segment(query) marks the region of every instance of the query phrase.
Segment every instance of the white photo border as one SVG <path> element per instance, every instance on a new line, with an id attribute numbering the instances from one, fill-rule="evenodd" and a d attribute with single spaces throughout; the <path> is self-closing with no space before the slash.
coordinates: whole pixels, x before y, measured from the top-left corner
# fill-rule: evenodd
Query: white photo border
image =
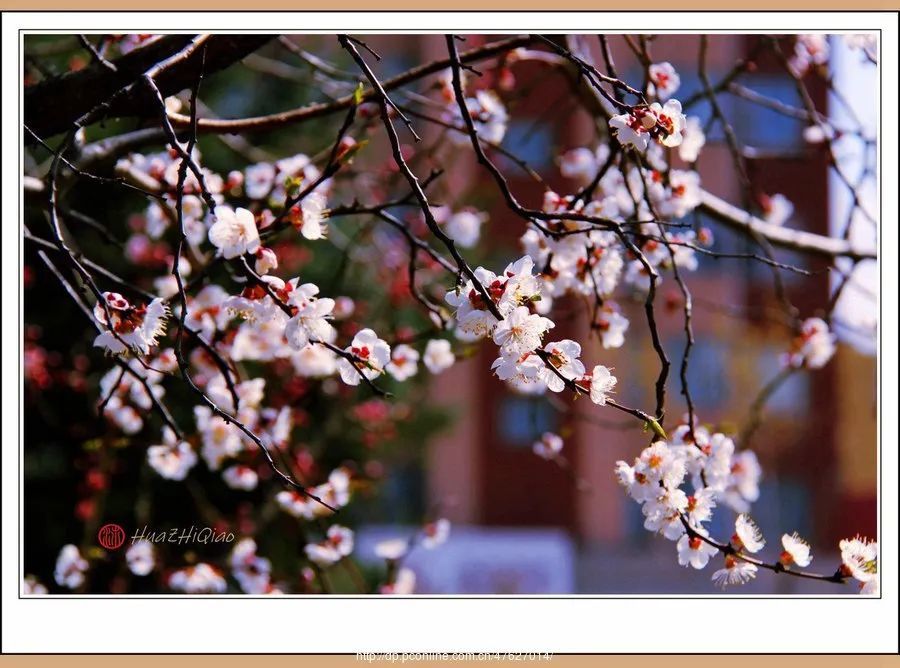
<path id="1" fill-rule="evenodd" d="M 7 652 L 221 652 L 494 651 L 731 653 L 736 652 L 897 652 L 898 648 L 898 436 L 892 420 L 881 430 L 882 410 L 893 413 L 897 408 L 898 274 L 897 200 L 898 164 L 898 36 L 895 12 L 651 12 L 482 12 L 264 12 L 38 12 L 4 13 L 2 31 L 3 104 L 2 119 L 3 157 L 2 293 L 6 323 L 3 328 L 2 477 L 3 526 L 2 559 L 3 650 Z M 19 62 L 22 32 L 187 32 L 186 26 L 209 32 L 279 32 L 491 33 L 518 32 L 775 32 L 780 33 L 881 31 L 879 58 L 881 79 L 879 152 L 881 189 L 880 242 L 881 291 L 890 301 L 880 303 L 879 350 L 879 481 L 879 523 L 881 598 L 705 596 L 438 597 L 422 598 L 364 597 L 70 597 L 20 598 L 21 516 L 20 454 L 22 414 L 18 399 L 22 391 L 20 326 L 22 321 L 21 250 L 21 212 L 21 122 Z"/>

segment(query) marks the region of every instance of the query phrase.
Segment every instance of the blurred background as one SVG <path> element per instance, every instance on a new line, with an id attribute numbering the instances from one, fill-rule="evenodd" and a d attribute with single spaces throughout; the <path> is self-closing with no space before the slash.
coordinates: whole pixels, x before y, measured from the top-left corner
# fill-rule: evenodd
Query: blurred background
<path id="1" fill-rule="evenodd" d="M 614 462 L 633 459 L 647 439 L 637 422 L 584 401 L 516 395 L 489 373 L 493 352 L 483 345 L 438 377 L 421 378 L 389 405 L 358 390 L 343 408 L 328 388 L 291 387 L 290 368 L 282 369 L 280 402 L 295 406 L 300 450 L 322 467 L 352 461 L 361 479 L 373 482 L 358 493 L 348 513 L 357 532 L 357 554 L 372 581 L 379 579 L 375 542 L 408 534 L 424 519 L 444 516 L 454 523 L 448 543 L 439 550 L 414 552 L 407 563 L 417 574 L 417 593 L 714 594 L 709 572 L 678 567 L 674 544 L 643 529 L 640 509 L 615 482 Z M 145 445 L 159 442 L 156 426 L 130 440 L 96 416 L 97 381 L 110 365 L 90 344 L 90 331 L 28 246 L 25 251 L 25 573 L 36 573 L 52 588 L 53 563 L 63 543 L 90 544 L 99 524 L 116 520 L 128 529 L 144 519 L 168 527 L 207 521 L 253 533 L 265 554 L 288 570 L 303 541 L 288 526 L 292 518 L 266 516 L 265 493 L 236 501 L 215 477 L 198 472 L 183 486 L 151 478 L 142 464 Z M 755 450 L 763 468 L 761 494 L 751 513 L 773 546 L 782 532 L 798 531 L 813 544 L 813 570 L 833 572 L 839 538 L 877 532 L 877 420 L 875 342 L 849 329 L 831 363 L 819 371 L 795 373 L 770 396 L 751 442 L 737 445 Z M 791 337 L 769 267 L 753 261 L 701 257 L 699 269 L 686 278 L 694 297 L 695 338 L 689 377 L 700 421 L 735 434 L 746 423 L 754 397 L 778 374 Z M 758 195 L 784 194 L 796 207 L 790 226 L 826 235 L 837 228 L 847 202 L 829 175 L 827 152 L 804 139 L 805 121 L 724 93 L 719 100 L 746 152 L 749 174 Z M 578 188 L 560 176 L 556 159 L 565 149 L 596 145 L 594 122 L 574 101 L 569 83 L 535 62 L 512 67 L 516 85 L 503 97 L 511 117 L 503 145 L 528 163 L 557 192 L 569 194 Z M 209 115 L 234 118 L 277 111 L 338 95 L 355 84 L 355 74 L 338 84 L 273 43 L 205 83 L 201 97 Z M 489 267 L 517 258 L 522 227 L 466 150 L 448 165 L 438 187 L 445 203 L 473 205 L 489 213 L 482 250 L 471 260 Z M 631 323 L 625 346 L 615 351 L 587 345 L 583 358 L 606 364 L 619 378 L 617 400 L 628 406 L 651 407 L 658 366 L 639 301 L 619 301 Z M 709 79 L 719 81 L 742 59 L 755 62 L 738 80 L 741 85 L 792 106 L 803 106 L 793 80 L 774 59 L 756 52 L 759 36 L 717 34 L 709 37 Z M 709 103 L 700 96 L 687 111 L 703 120 L 708 139 L 698 166 L 704 188 L 730 202 L 741 203 L 742 190 L 723 132 L 710 119 Z M 106 221 L 125 240 L 145 204 L 133 196 L 85 184 L 69 193 L 72 209 Z M 382 57 L 377 70 L 383 78 L 446 54 L 441 35 L 368 36 L 366 40 Z M 327 146 L 339 117 L 236 140 L 279 158 L 301 151 L 313 156 Z M 684 102 L 700 91 L 697 36 L 665 34 L 652 41 L 654 61 L 671 61 L 682 78 L 676 97 Z M 785 293 L 802 318 L 827 310 L 833 287 L 827 271 L 805 276 L 782 271 Z M 86 64 L 71 35 L 27 37 L 26 60 L 60 72 Z M 684 343 L 681 297 L 673 280 L 662 284 L 657 315 L 665 347 L 676 369 Z M 874 119 L 874 76 L 834 45 L 831 77 L 852 82 L 854 104 Z M 333 270 L 342 252 L 309 253 L 305 245 L 293 242 L 294 266 L 353 297 L 353 270 L 337 282 Z M 849 588 L 764 573 L 739 593 L 853 593 Z M 206 135 L 200 143 L 204 165 L 224 175 L 253 161 L 246 148 Z M 354 68 L 331 36 L 291 36 L 301 48 L 352 73 Z M 714 231 L 716 252 L 754 253 L 753 243 L 697 213 L 693 221 Z M 621 79 L 641 83 L 644 70 L 619 35 L 608 37 Z M 513 191 L 525 205 L 539 207 L 543 194 L 513 163 L 500 161 Z M 567 468 L 535 457 L 531 445 L 547 430 L 564 436 Z M 387 152 L 377 123 L 355 171 L 386 169 Z M 115 246 L 87 232 L 78 239 L 83 250 L 129 273 Z M 142 591 L 140 585 L 123 585 L 120 564 L 108 563 L 92 585 L 99 591 Z M 804 79 L 819 111 L 835 112 L 824 78 Z M 669 376 L 667 416 L 672 423 L 685 412 L 676 373 Z M 731 536 L 734 514 L 720 507 L 710 528 L 713 536 Z M 584 341 L 587 322 L 577 315 L 561 323 L 557 333 Z M 875 302 L 853 294 L 842 307 L 874 319 Z M 427 143 L 439 146 L 447 139 L 439 127 L 417 123 Z M 821 261 L 777 251 L 778 260 L 815 270 Z M 416 322 L 401 299 L 392 327 L 395 332 Z M 92 131 L 94 139 L 126 129 L 114 122 Z M 27 67 L 26 86 L 52 73 Z M 39 171 L 49 156 L 34 148 L 31 167 Z M 465 49 L 498 38 L 469 34 Z M 42 212 L 33 209 L 25 215 L 40 230 Z M 333 239 L 352 234 L 340 221 Z M 374 232 L 376 245 L 397 243 Z M 403 284 L 389 286 L 391 297 L 403 293 Z M 433 156 L 425 156 L 418 170 L 422 175 Z M 488 81 L 500 71 L 486 66 Z"/>

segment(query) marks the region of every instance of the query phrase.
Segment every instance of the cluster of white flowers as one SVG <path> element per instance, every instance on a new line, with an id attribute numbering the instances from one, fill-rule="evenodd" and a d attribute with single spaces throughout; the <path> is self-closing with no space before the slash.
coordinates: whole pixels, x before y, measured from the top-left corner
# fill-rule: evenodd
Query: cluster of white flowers
<path id="1" fill-rule="evenodd" d="M 231 489 L 252 490 L 258 485 L 258 475 L 254 469 L 237 461 L 247 452 L 251 452 L 255 445 L 236 425 L 215 413 L 207 406 L 194 406 L 194 414 L 201 456 L 210 470 L 219 471 L 227 461 L 227 466 L 222 473 L 223 480 Z M 237 383 L 234 387 L 238 400 L 236 416 L 248 429 L 252 429 L 266 447 L 282 447 L 288 440 L 293 423 L 290 408 L 276 409 L 261 406 L 264 395 L 265 379 L 259 378 Z M 147 448 L 147 461 L 151 468 L 163 478 L 177 481 L 184 480 L 198 461 L 197 452 L 188 440 L 179 438 L 169 426 L 163 426 L 161 443 Z M 198 376 L 195 380 L 204 386 L 206 395 L 218 406 L 229 406 L 232 399 L 222 375 Z"/>
<path id="2" fill-rule="evenodd" d="M 251 538 L 244 538 L 236 543 L 229 557 L 229 563 L 232 574 L 243 592 L 250 594 L 271 594 L 282 593 L 271 584 L 271 562 L 266 558 L 258 556 L 256 542 Z"/>
<path id="3" fill-rule="evenodd" d="M 186 325 L 193 328 L 209 340 L 232 328 L 234 317 L 239 319 L 233 338 L 219 336 L 218 351 L 233 360 L 259 360 L 290 359 L 298 376 L 321 378 L 337 375 L 348 385 L 359 385 L 363 378 L 374 380 L 386 372 L 397 381 L 404 381 L 416 375 L 420 358 L 431 373 L 440 373 L 454 364 L 455 357 L 448 341 L 437 339 L 427 341 L 423 354 L 408 344 L 400 344 L 394 350 L 370 328 L 360 329 L 341 356 L 333 345 L 338 336 L 332 320 L 348 317 L 354 310 L 353 301 L 345 297 L 336 299 L 319 296 L 319 287 L 312 283 L 301 283 L 299 277 L 285 281 L 273 275 L 261 276 L 262 283 L 246 288 L 238 295 L 230 295 L 217 285 L 206 286 L 188 301 Z M 222 380 L 218 370 L 206 363 L 212 379 Z"/>
<path id="4" fill-rule="evenodd" d="M 163 444 L 150 446 L 147 450 L 147 463 L 162 477 L 169 480 L 184 480 L 189 472 L 198 461 L 197 455 L 189 443 L 178 439 L 171 427 L 165 426 L 162 433 Z"/>
<path id="5" fill-rule="evenodd" d="M 45 585 L 40 582 L 34 575 L 26 575 L 22 582 L 21 589 L 21 594 L 27 596 L 39 596 L 46 595 L 48 591 Z"/>
<path id="6" fill-rule="evenodd" d="M 177 151 L 173 149 L 151 154 L 131 154 L 116 163 L 116 172 L 122 177 L 152 191 L 164 193 L 161 200 L 152 200 L 144 213 L 144 231 L 150 239 L 159 239 L 176 221 L 176 193 L 182 161 Z M 212 216 L 201 197 L 201 185 L 193 171 L 188 169 L 185 178 L 182 203 L 182 224 L 189 244 L 196 247 L 206 239 Z M 230 176 L 228 182 L 217 174 L 201 166 L 201 171 L 207 192 L 216 204 L 222 204 L 226 193 L 234 186 Z M 196 147 L 190 156 L 196 164 L 202 165 L 200 151 Z M 140 236 L 135 236 L 129 241 L 133 243 L 141 241 Z"/>
<path id="7" fill-rule="evenodd" d="M 140 432 L 144 425 L 143 415 L 152 409 L 154 399 L 159 400 L 165 395 L 165 390 L 161 383 L 165 373 L 176 368 L 174 352 L 167 348 L 146 362 L 146 368 L 136 359 L 131 359 L 126 362 L 132 372 L 127 372 L 119 367 L 113 367 L 100 380 L 100 396 L 104 398 L 103 415 L 125 433 L 130 435 Z M 143 378 L 147 383 L 141 382 L 138 378 Z"/>
<path id="8" fill-rule="evenodd" d="M 546 301 L 539 305 L 544 313 L 549 311 L 553 299 L 568 293 L 583 295 L 598 295 L 605 299 L 611 295 L 619 283 L 626 261 L 621 245 L 612 232 L 587 228 L 583 224 L 570 221 L 551 221 L 550 225 L 562 231 L 569 232 L 585 229 L 577 234 L 566 234 L 555 238 L 546 236 L 533 229 L 526 231 L 520 240 L 524 250 L 540 270 L 540 278 Z M 599 186 L 597 199 L 582 207 L 580 202 L 574 206 L 570 198 L 563 198 L 552 192 L 545 193 L 544 210 L 549 213 L 571 211 L 577 213 L 605 218 L 611 218 L 621 213 L 614 198 L 606 195 L 605 186 Z"/>
<path id="9" fill-rule="evenodd" d="M 504 320 L 518 308 L 541 300 L 539 281 L 532 274 L 533 262 L 530 257 L 524 257 L 514 263 L 509 264 L 500 276 L 480 266 L 474 272 L 476 283 L 469 279 L 463 286 L 447 292 L 445 299 L 455 310 L 455 331 L 458 338 L 467 341 L 474 341 L 492 334 L 500 321 L 492 312 L 492 307 Z M 520 333 L 532 340 L 537 336 L 537 343 L 546 330 L 553 326 L 546 318 L 532 317 L 527 308 L 517 316 L 529 324 Z"/>
<path id="10" fill-rule="evenodd" d="M 305 547 L 306 556 L 312 562 L 321 567 L 326 567 L 336 563 L 353 552 L 354 544 L 354 534 L 352 530 L 338 525 L 333 525 L 327 529 L 325 540 L 317 543 L 308 543 Z"/>
<path id="11" fill-rule="evenodd" d="M 752 451 L 735 452 L 734 442 L 722 433 L 710 434 L 702 425 L 690 430 L 687 424 L 681 424 L 668 442 L 657 441 L 642 451 L 631 466 L 623 461 L 617 462 L 615 476 L 634 500 L 642 504 L 645 528 L 676 542 L 678 564 L 702 570 L 718 552 L 724 555 L 724 566 L 713 573 L 712 581 L 722 587 L 750 582 L 756 575 L 761 562 L 754 556 L 765 547 L 766 542 L 758 526 L 747 513 L 751 503 L 758 498 L 761 469 Z M 857 539 L 841 541 L 841 577 L 854 577 L 860 582 L 862 593 L 877 593 L 877 544 Z M 782 550 L 771 569 L 789 570 L 808 567 L 813 559 L 809 544 L 795 532 L 781 536 Z M 714 508 L 721 502 L 739 512 L 730 541 L 721 544 L 710 537 L 704 524 L 711 520 Z"/>
<path id="12" fill-rule="evenodd" d="M 748 555 L 755 554 L 761 551 L 766 543 L 758 526 L 745 512 L 736 517 L 735 530 L 725 551 L 724 567 L 713 574 L 712 579 L 716 584 L 723 587 L 736 584 L 743 584 L 754 578 L 758 571 L 758 567 Z M 783 549 L 778 558 L 778 567 L 787 570 L 793 567 L 803 568 L 809 565 L 812 560 L 809 544 L 795 532 L 791 534 L 783 534 L 781 540 Z M 719 549 L 713 546 L 714 551 Z"/>
<path id="13" fill-rule="evenodd" d="M 533 274 L 534 260 L 527 255 L 508 265 L 500 276 L 480 266 L 473 272 L 478 285 L 471 280 L 446 293 L 445 299 L 455 310 L 455 331 L 458 338 L 468 341 L 490 336 L 499 349 L 499 356 L 491 366 L 498 378 L 521 390 L 533 393 L 546 391 L 561 392 L 568 386 L 574 386 L 589 394 L 594 402 L 603 405 L 616 382 L 606 367 L 597 364 L 589 374 L 580 358 L 582 346 L 569 339 L 542 344 L 545 333 L 556 325 L 552 321 L 536 312 L 542 299 L 542 280 Z"/>
<path id="14" fill-rule="evenodd" d="M 802 77 L 810 70 L 827 63 L 830 55 L 830 48 L 827 34 L 815 33 L 817 34 L 805 34 L 797 36 L 794 51 L 789 60 L 788 67 L 795 76 Z"/>
<path id="15" fill-rule="evenodd" d="M 300 154 L 270 163 L 258 163 L 247 167 L 244 172 L 233 171 L 225 178 L 201 166 L 206 191 L 201 193 L 201 186 L 192 169 L 187 171 L 182 202 L 182 225 L 186 238 L 196 257 L 201 257 L 201 245 L 208 239 L 218 254 L 227 259 L 249 256 L 257 273 L 264 275 L 278 267 L 278 258 L 273 250 L 262 246 L 260 232 L 278 219 L 290 223 L 308 240 L 322 239 L 326 234 L 327 202 L 331 189 L 330 179 L 320 181 L 320 172 L 307 155 Z M 181 161 L 177 152 L 173 150 L 148 155 L 132 154 L 116 163 L 117 173 L 147 189 L 164 193 L 149 204 L 136 231 L 128 241 L 126 251 L 130 259 L 138 263 L 145 261 L 150 242 L 161 238 L 177 219 L 175 194 Z M 162 297 L 170 297 L 178 293 L 177 279 L 169 272 L 153 281 Z M 192 267 L 187 255 L 179 257 L 179 271 L 183 277 L 190 275 Z M 243 199 L 247 205 L 234 207 L 226 203 L 227 198 Z M 200 152 L 195 148 L 192 157 L 196 164 L 201 164 Z M 302 190 L 302 198 L 287 210 L 283 210 L 284 205 L 296 201 Z M 102 338 L 102 344 L 110 343 L 114 351 L 121 346 Z M 211 199 L 215 210 L 208 210 L 207 203 Z M 307 191 L 314 182 L 315 189 Z"/>
<path id="16" fill-rule="evenodd" d="M 333 507 L 338 509 L 348 505 L 351 496 L 349 472 L 343 468 L 336 468 L 329 476 L 326 482 L 322 484 L 309 489 L 309 494 L 316 496 Z M 283 490 L 276 495 L 277 504 L 287 513 L 298 518 L 311 520 L 331 513 L 328 509 L 310 497 L 296 490 Z"/>
<path id="17" fill-rule="evenodd" d="M 288 195 L 296 195 L 298 191 L 309 187 L 321 177 L 321 173 L 306 154 L 299 154 L 272 163 L 264 162 L 248 166 L 243 174 L 239 172 L 229 175 L 229 182 L 242 186 L 245 197 L 259 202 L 264 206 L 282 206 L 288 199 Z M 327 200 L 332 186 L 329 179 L 318 184 L 314 190 L 305 193 L 302 199 L 287 212 L 287 218 L 303 237 L 310 240 L 318 240 L 326 236 Z M 264 208 L 259 212 L 260 228 L 265 227 L 275 218 L 270 209 Z"/>
<path id="18" fill-rule="evenodd" d="M 686 117 L 682 112 L 681 102 L 672 98 L 663 104 L 655 102 L 647 107 L 635 107 L 630 112 L 613 116 L 609 122 L 610 128 L 622 146 L 630 146 L 639 151 L 645 151 L 652 139 L 663 146 L 671 148 L 678 147 L 683 141 L 683 130 L 687 121 Z"/>
<path id="19" fill-rule="evenodd" d="M 416 578 L 414 570 L 400 565 L 401 562 L 417 544 L 428 550 L 432 550 L 444 544 L 449 538 L 451 527 L 451 522 L 443 517 L 423 525 L 420 532 L 408 539 L 398 538 L 392 538 L 381 541 L 374 546 L 374 554 L 387 562 L 389 572 L 395 571 L 392 581 L 381 585 L 378 593 L 393 595 L 407 595 L 415 592 Z"/>
<path id="20" fill-rule="evenodd" d="M 477 90 L 473 97 L 467 97 L 465 101 L 468 112 L 471 117 L 478 136 L 484 141 L 494 144 L 500 144 L 506 134 L 509 118 L 505 107 L 499 97 L 493 90 Z M 463 128 L 464 124 L 458 104 L 450 89 L 445 115 L 445 121 L 457 128 Z M 467 144 L 470 140 L 465 133 L 452 133 L 449 137 L 451 141 L 459 145 Z"/>
<path id="21" fill-rule="evenodd" d="M 721 502 L 741 510 L 758 497 L 758 482 L 760 471 L 752 452 L 735 453 L 734 442 L 722 433 L 711 434 L 700 425 L 693 428 L 693 438 L 687 425 L 680 425 L 669 442 L 660 440 L 645 448 L 632 464 L 622 461 L 617 462 L 615 474 L 619 482 L 633 499 L 642 505 L 645 528 L 676 542 L 678 560 L 681 565 L 703 569 L 718 549 L 709 539 L 704 524 L 712 518 L 713 509 Z M 737 559 L 713 576 L 715 581 L 731 583 L 751 578 L 756 567 Z M 682 488 L 689 485 L 688 491 Z"/>
<path id="22" fill-rule="evenodd" d="M 645 104 L 629 108 L 609 120 L 610 143 L 571 149 L 559 157 L 560 173 L 583 190 L 570 197 L 547 190 L 542 207 L 546 219 L 526 230 L 520 239 L 524 255 L 497 273 L 478 266 L 473 277 L 444 295 L 454 314 L 447 327 L 463 343 L 489 338 L 498 348 L 493 374 L 519 392 L 540 393 L 574 389 L 601 406 L 608 404 L 618 380 L 605 365 L 585 365 L 580 342 L 565 338 L 548 342 L 553 301 L 568 295 L 595 300 L 590 327 L 605 350 L 623 347 L 630 323 L 615 298 L 624 287 L 641 297 L 666 270 L 694 271 L 698 265 L 694 246 L 712 243 L 707 231 L 667 231 L 660 223 L 686 218 L 700 205 L 702 193 L 698 171 L 672 167 L 696 162 L 707 140 L 699 117 L 687 117 L 675 95 L 682 80 L 670 62 L 649 64 Z M 259 163 L 222 177 L 202 167 L 203 183 L 188 169 L 182 199 L 183 229 L 191 251 L 176 260 L 180 275 L 191 275 L 191 261 L 214 253 L 225 261 L 244 260 L 256 271 L 237 295 L 212 282 L 185 298 L 184 325 L 205 344 L 191 352 L 192 379 L 212 402 L 258 436 L 264 447 L 282 449 L 289 442 L 295 418 L 291 408 L 266 406 L 264 378 L 226 378 L 211 352 L 233 362 L 286 360 L 300 378 L 338 378 L 351 387 L 385 378 L 401 383 L 418 375 L 420 362 L 432 375 L 445 372 L 457 362 L 452 343 L 444 338 L 429 339 L 422 350 L 409 338 L 392 346 L 370 327 L 335 327 L 358 310 L 350 297 L 320 297 L 317 284 L 273 275 L 287 259 L 263 244 L 261 232 L 279 220 L 312 242 L 326 237 L 331 184 L 305 154 Z M 725 565 L 711 576 L 721 587 L 753 580 L 766 539 L 747 513 L 759 494 L 760 466 L 753 451 L 737 451 L 731 438 L 700 425 L 680 424 L 668 438 L 651 443 L 632 463 L 617 461 L 616 477 L 642 509 L 645 528 L 676 542 L 678 564 L 702 570 L 721 551 Z M 113 367 L 101 380 L 105 416 L 128 435 L 143 429 L 143 416 L 163 394 L 162 377 L 177 367 L 172 350 L 150 353 L 164 334 L 178 283 L 170 271 L 153 282 L 162 297 L 136 307 L 118 293 L 105 292 L 93 311 L 102 331 L 93 344 L 115 354 L 140 356 L 126 361 L 135 376 Z M 207 405 L 194 406 L 195 434 L 182 436 L 167 425 L 145 457 L 161 478 L 184 481 L 201 459 L 232 490 L 251 491 L 260 483 L 254 443 L 233 421 Z M 120 159 L 116 172 L 145 187 L 165 194 L 148 205 L 125 251 L 137 265 L 174 223 L 181 160 L 175 150 Z M 312 522 L 351 502 L 351 472 L 341 466 L 307 494 L 293 489 L 278 492 L 275 503 L 288 515 Z M 424 525 L 417 537 L 380 542 L 375 553 L 388 562 L 389 582 L 380 587 L 381 593 L 401 594 L 414 592 L 416 574 L 400 562 L 416 544 L 430 550 L 449 539 L 450 522 L 442 518 Z M 835 353 L 835 338 L 824 320 L 806 319 L 784 360 L 789 367 L 822 368 Z M 246 537 L 235 545 L 228 562 L 234 578 L 246 594 L 280 593 L 271 581 L 271 561 L 258 555 L 255 540 Z M 502 143 L 509 123 L 508 111 L 495 91 L 478 89 L 464 100 L 481 140 Z M 864 593 L 877 592 L 877 545 L 858 538 L 841 542 L 842 575 L 858 580 Z M 444 206 L 433 211 L 444 232 L 462 249 L 476 246 L 488 215 L 475 209 Z M 355 534 L 345 526 L 331 525 L 320 542 L 309 542 L 304 549 L 308 561 L 325 569 L 353 554 Z M 223 593 L 227 587 L 223 573 L 210 564 L 198 563 L 169 574 L 168 587 L 187 593 Z M 798 36 L 791 66 L 798 76 L 827 61 L 829 46 L 823 35 Z M 56 584 L 73 589 L 82 586 L 88 565 L 74 545 L 66 545 L 57 558 Z M 812 560 L 809 544 L 795 533 L 782 535 L 778 569 L 806 568 Z M 704 527 L 720 505 L 738 512 L 734 534 L 727 543 L 717 543 Z M 125 552 L 131 573 L 145 577 L 157 567 L 153 544 L 140 540 Z M 761 197 L 762 216 L 771 224 L 782 225 L 793 215 L 793 204 L 781 194 Z M 440 77 L 444 121 L 460 129 L 464 124 L 447 71 Z M 548 431 L 532 447 L 537 457 L 562 462 L 563 438 Z M 627 220 L 634 245 L 625 244 L 616 225 Z M 469 143 L 467 134 L 453 131 L 448 136 L 453 143 Z M 621 146 L 643 153 L 639 160 L 628 160 Z"/>
<path id="23" fill-rule="evenodd" d="M 612 297 L 621 284 L 627 285 L 635 293 L 645 293 L 650 289 L 652 269 L 661 283 L 663 272 L 677 267 L 681 271 L 695 271 L 698 266 L 695 246 L 711 244 L 712 238 L 707 230 L 681 230 L 668 234 L 653 220 L 658 216 L 668 219 L 684 218 L 700 204 L 700 181 L 697 172 L 667 168 L 664 160 L 653 150 L 647 151 L 651 168 L 630 167 L 623 171 L 608 163 L 610 147 L 602 145 L 597 149 L 577 148 L 564 153 L 560 162 L 561 173 L 583 187 L 590 185 L 589 196 L 563 196 L 551 191 L 545 193 L 543 210 L 548 213 L 578 214 L 616 223 L 622 219 L 638 219 L 634 229 L 645 237 L 638 245 L 642 257 L 636 257 L 631 248 L 626 248 L 615 232 L 569 218 L 546 221 L 551 234 L 537 229 L 528 229 L 519 241 L 538 269 L 542 287 L 542 300 L 536 305 L 541 313 L 549 312 L 553 300 L 566 294 L 580 295 L 602 300 L 593 324 L 605 348 L 623 346 L 629 323 Z"/>

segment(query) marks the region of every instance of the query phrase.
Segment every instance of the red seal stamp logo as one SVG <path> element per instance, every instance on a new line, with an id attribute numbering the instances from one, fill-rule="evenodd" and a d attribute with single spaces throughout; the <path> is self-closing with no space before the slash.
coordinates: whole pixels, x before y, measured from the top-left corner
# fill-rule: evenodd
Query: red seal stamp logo
<path id="1" fill-rule="evenodd" d="M 98 541 L 101 546 L 109 550 L 115 550 L 121 547 L 125 541 L 126 536 L 123 528 L 119 524 L 110 523 L 101 527 L 98 532 Z"/>

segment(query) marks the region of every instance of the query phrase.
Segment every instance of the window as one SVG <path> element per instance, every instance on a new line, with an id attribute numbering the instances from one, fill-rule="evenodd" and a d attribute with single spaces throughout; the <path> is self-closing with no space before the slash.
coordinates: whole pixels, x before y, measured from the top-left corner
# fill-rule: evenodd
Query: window
<path id="1" fill-rule="evenodd" d="M 503 147 L 511 150 L 515 155 L 526 163 L 533 169 L 540 172 L 553 166 L 554 139 L 553 128 L 549 123 L 533 119 L 526 118 L 510 120 L 502 143 Z M 498 155 L 496 159 L 503 170 L 518 170 L 519 168 L 508 159 Z"/>
<path id="2" fill-rule="evenodd" d="M 555 431 L 557 427 L 557 413 L 547 402 L 544 397 L 531 397 L 508 394 L 499 402 L 497 410 L 498 417 L 497 422 L 499 439 L 504 446 L 519 448 L 528 448 L 546 431 Z"/>
<path id="3" fill-rule="evenodd" d="M 758 104 L 732 95 L 734 113 L 729 116 L 738 137 L 742 142 L 757 148 L 769 148 L 783 150 L 800 148 L 803 144 L 802 134 L 805 124 L 802 120 L 788 116 Z M 772 100 L 797 108 L 803 108 L 803 104 L 792 80 L 784 75 L 753 75 L 741 78 L 742 84 L 756 93 Z"/>

